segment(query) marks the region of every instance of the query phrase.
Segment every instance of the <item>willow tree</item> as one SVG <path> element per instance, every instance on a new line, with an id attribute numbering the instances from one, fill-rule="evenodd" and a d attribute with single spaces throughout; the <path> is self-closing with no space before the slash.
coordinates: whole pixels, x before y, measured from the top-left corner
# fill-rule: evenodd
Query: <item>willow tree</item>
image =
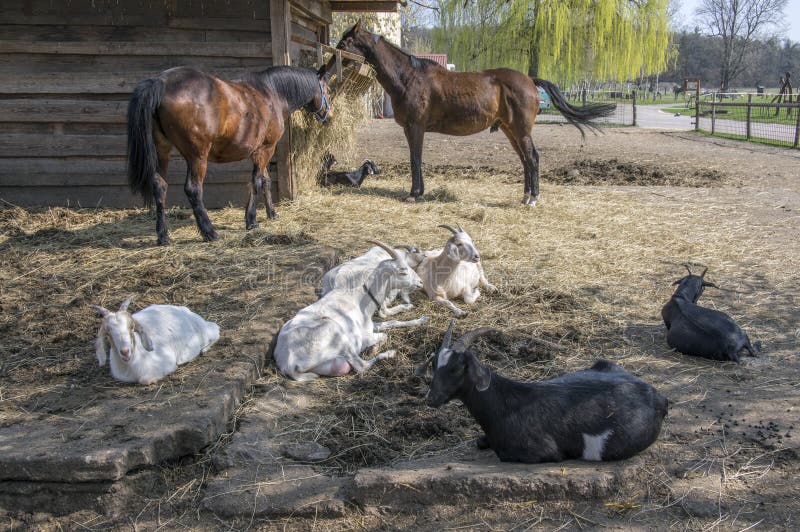
<path id="1" fill-rule="evenodd" d="M 505 66 L 564 83 L 586 78 L 624 80 L 665 70 L 670 36 L 667 0 L 466 0 L 440 0 L 440 27 L 435 34 L 437 48 L 448 52 L 451 61 L 457 64 L 459 70 L 473 70 Z"/>

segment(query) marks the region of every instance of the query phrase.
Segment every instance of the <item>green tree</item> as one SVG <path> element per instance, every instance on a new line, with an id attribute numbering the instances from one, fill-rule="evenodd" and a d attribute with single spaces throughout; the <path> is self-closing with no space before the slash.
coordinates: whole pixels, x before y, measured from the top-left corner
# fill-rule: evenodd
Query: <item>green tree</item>
<path id="1" fill-rule="evenodd" d="M 466 0 L 440 0 L 440 26 L 434 34 L 437 48 L 444 48 L 459 70 L 472 70 L 504 66 L 526 71 L 530 74 L 566 83 L 585 78 L 627 80 L 665 70 L 670 38 L 668 0 Z"/>

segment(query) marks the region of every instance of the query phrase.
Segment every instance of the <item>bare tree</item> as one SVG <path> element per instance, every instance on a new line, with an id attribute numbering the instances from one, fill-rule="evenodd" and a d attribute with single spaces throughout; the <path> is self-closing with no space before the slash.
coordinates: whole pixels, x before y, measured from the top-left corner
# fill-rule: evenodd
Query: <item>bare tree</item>
<path id="1" fill-rule="evenodd" d="M 745 56 L 751 51 L 754 41 L 770 29 L 781 27 L 787 0 L 702 0 L 696 12 L 700 22 L 706 26 L 710 34 L 722 39 L 722 56 L 720 62 L 720 89 L 724 91 L 729 89 L 729 84 L 742 72 Z"/>

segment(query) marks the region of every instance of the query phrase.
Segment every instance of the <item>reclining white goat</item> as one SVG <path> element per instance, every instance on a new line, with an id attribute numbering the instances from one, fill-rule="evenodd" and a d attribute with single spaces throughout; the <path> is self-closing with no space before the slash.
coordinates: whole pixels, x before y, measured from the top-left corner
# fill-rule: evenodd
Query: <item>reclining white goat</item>
<path id="1" fill-rule="evenodd" d="M 480 295 L 479 285 L 491 292 L 498 290 L 486 278 L 480 259 L 480 255 L 471 238 L 459 224 L 457 230 L 448 225 L 439 225 L 453 233 L 442 250 L 429 251 L 416 269 L 423 282 L 424 288 L 429 298 L 448 307 L 457 316 L 462 316 L 467 313 L 455 306 L 449 299 L 460 297 L 468 304 L 474 303 Z"/>
<path id="2" fill-rule="evenodd" d="M 117 313 L 100 306 L 92 306 L 103 318 L 95 341 L 96 355 L 102 367 L 110 357 L 111 374 L 115 379 L 125 382 L 136 382 L 149 385 L 174 372 L 178 365 L 188 362 L 205 352 L 219 339 L 219 328 L 216 324 L 205 320 L 185 307 L 168 305 L 152 305 L 132 315 L 127 310 L 134 297 L 130 296 L 122 303 Z"/>
<path id="3" fill-rule="evenodd" d="M 284 324 L 278 333 L 273 355 L 278 367 L 282 373 L 297 381 L 309 381 L 321 376 L 342 376 L 353 370 L 358 374 L 367 370 L 377 361 L 394 357 L 395 350 L 383 352 L 368 360 L 361 359 L 360 354 L 368 348 L 379 345 L 388 337 L 381 331 L 397 327 L 406 327 L 420 325 L 429 321 L 427 316 L 405 322 L 391 321 L 380 323 L 373 323 L 373 315 L 382 305 L 390 291 L 419 289 L 423 286 L 420 278 L 408 265 L 404 257 L 391 248 L 379 242 L 372 242 L 386 250 L 391 259 L 380 262 L 367 282 L 357 289 L 336 287 L 316 302 L 300 310 L 297 315 Z"/>
<path id="4" fill-rule="evenodd" d="M 359 289 L 368 281 L 380 262 L 392 258 L 381 246 L 373 246 L 366 253 L 339 265 L 327 272 L 323 277 L 321 295 L 322 297 L 334 289 Z M 384 317 L 391 316 L 413 308 L 409 298 L 409 290 L 392 289 L 387 295 L 378 311 L 379 316 Z M 403 245 L 398 247 L 406 250 L 394 248 L 397 254 L 404 257 L 409 267 L 415 270 L 425 256 L 416 246 Z M 404 303 L 393 307 L 389 307 L 399 294 Z"/>

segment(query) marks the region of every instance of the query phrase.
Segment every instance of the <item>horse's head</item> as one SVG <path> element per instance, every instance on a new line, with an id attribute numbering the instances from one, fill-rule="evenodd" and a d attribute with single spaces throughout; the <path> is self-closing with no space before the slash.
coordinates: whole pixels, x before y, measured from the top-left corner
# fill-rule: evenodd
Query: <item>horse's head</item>
<path id="1" fill-rule="evenodd" d="M 326 123 L 332 116 L 331 107 L 331 103 L 330 88 L 327 82 L 327 76 L 324 66 L 317 72 L 319 89 L 314 95 L 310 102 L 304 108 L 312 114 L 316 120 L 322 123 Z"/>
<path id="2" fill-rule="evenodd" d="M 361 55 L 366 55 L 367 53 L 382 36 L 372 33 L 362 27 L 360 19 L 358 22 L 344 33 L 338 43 L 336 48 L 344 51 Z"/>

